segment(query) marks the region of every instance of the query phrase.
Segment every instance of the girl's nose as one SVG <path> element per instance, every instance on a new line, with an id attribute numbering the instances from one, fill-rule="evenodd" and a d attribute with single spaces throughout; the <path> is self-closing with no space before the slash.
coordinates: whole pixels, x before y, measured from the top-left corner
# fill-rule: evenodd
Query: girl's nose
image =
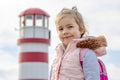
<path id="1" fill-rule="evenodd" d="M 63 32 L 64 35 L 68 33 L 68 30 L 66 29 L 64 29 Z"/>

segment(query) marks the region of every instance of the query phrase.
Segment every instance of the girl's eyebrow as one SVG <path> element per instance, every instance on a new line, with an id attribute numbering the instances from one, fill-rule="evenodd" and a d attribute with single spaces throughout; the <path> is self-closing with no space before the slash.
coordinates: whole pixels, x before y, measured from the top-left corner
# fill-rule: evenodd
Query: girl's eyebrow
<path id="1" fill-rule="evenodd" d="M 61 25 L 57 27 L 59 28 L 63 27 L 61 26 Z"/>
<path id="2" fill-rule="evenodd" d="M 70 24 L 66 24 L 65 26 L 69 26 L 73 24 L 68 23 Z"/>
<path id="3" fill-rule="evenodd" d="M 64 27 L 62 25 L 58 25 L 58 28 Z M 73 24 L 68 24 L 64 26 L 69 26 Z"/>
<path id="4" fill-rule="evenodd" d="M 73 25 L 71 24 L 66 24 L 69 25 Z"/>

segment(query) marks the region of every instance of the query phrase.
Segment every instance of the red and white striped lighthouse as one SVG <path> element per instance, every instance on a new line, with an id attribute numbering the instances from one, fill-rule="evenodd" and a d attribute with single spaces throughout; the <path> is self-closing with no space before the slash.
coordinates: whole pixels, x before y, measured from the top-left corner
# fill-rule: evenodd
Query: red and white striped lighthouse
<path id="1" fill-rule="evenodd" d="M 49 21 L 49 15 L 44 11 L 38 8 L 32 8 L 28 9 L 21 13 L 19 17 L 20 17 L 20 38 L 18 40 L 18 44 L 20 48 L 20 53 L 19 51 L 20 56 L 19 59 L 20 65 L 19 70 L 20 68 L 19 73 L 19 80 L 48 80 L 48 70 L 49 72 L 48 67 L 48 48 L 50 44 L 50 30 L 48 29 Z"/>

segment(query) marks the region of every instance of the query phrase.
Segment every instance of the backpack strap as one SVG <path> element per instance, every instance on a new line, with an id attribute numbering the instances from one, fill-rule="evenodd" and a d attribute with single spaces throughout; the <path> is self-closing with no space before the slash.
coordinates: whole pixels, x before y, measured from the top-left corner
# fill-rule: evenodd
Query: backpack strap
<path id="1" fill-rule="evenodd" d="M 101 73 L 105 70 L 103 70 L 103 66 L 104 66 L 102 61 L 99 59 L 98 60 L 98 61 L 100 69 L 100 73 Z"/>
<path id="2" fill-rule="evenodd" d="M 82 67 L 83 69 L 83 57 L 84 59 L 86 52 L 89 50 L 86 48 L 82 48 L 80 49 L 79 58 L 81 60 L 79 60 Z"/>
<path id="3" fill-rule="evenodd" d="M 107 75 L 107 72 L 104 64 L 99 58 L 98 60 L 100 67 L 100 73 Z"/>
<path id="4" fill-rule="evenodd" d="M 98 61 L 100 69 L 100 80 L 108 80 L 107 72 L 105 66 L 105 64 L 101 61 L 103 60 L 98 59 Z"/>

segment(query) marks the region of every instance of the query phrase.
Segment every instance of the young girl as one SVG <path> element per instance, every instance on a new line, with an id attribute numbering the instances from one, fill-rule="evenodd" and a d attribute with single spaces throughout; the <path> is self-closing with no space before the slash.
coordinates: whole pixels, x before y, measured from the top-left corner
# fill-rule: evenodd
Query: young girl
<path id="1" fill-rule="evenodd" d="M 85 27 L 84 22 L 81 15 L 77 10 L 76 8 L 71 9 L 63 8 L 58 14 L 55 21 L 57 32 L 62 43 L 58 44 L 58 46 L 56 48 L 56 56 L 53 62 L 52 67 L 50 80 L 100 80 L 99 66 L 97 57 L 95 53 L 92 49 L 88 49 L 88 50 L 85 55 L 83 59 L 83 65 L 81 66 L 79 57 L 81 48 L 78 47 L 82 45 L 80 45 L 79 42 L 84 40 L 83 36 L 84 36 L 86 32 L 86 28 Z M 85 47 L 87 46 L 83 46 L 83 48 Z M 99 47 L 101 47 L 100 45 Z"/>

